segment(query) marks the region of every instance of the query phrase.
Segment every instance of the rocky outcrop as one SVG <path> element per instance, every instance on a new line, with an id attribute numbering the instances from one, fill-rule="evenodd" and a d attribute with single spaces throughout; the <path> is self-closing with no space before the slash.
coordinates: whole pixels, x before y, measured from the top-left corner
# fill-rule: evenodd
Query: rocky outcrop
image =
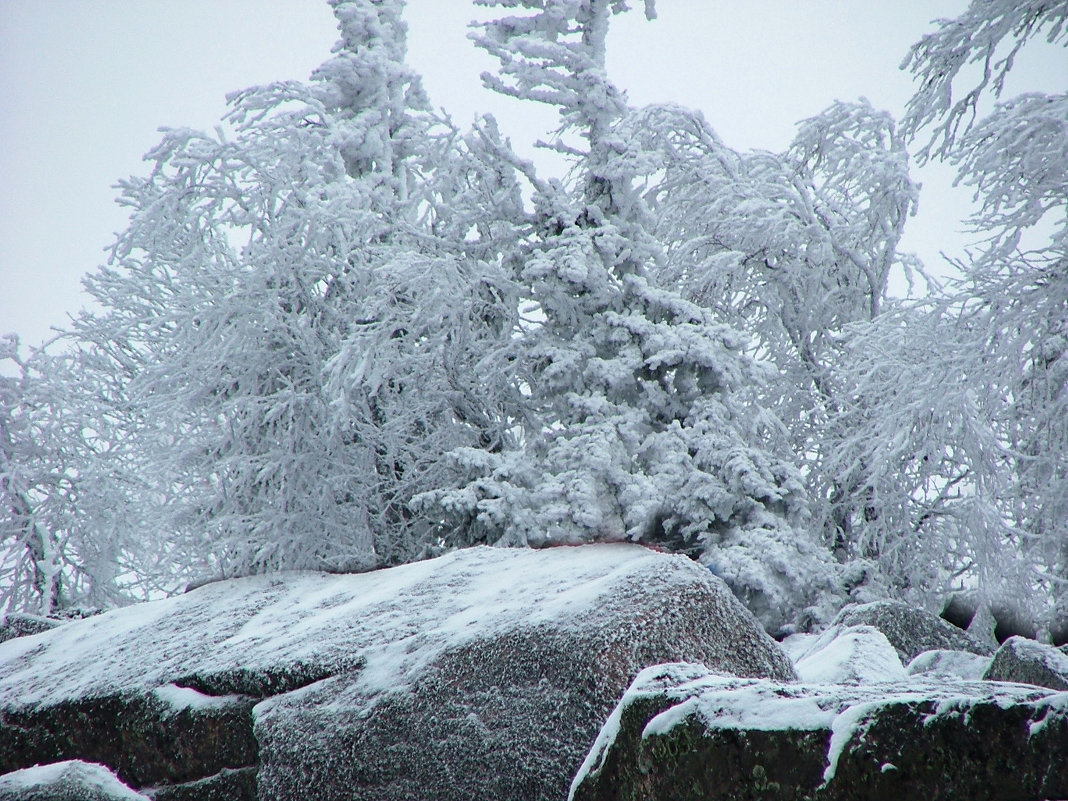
<path id="1" fill-rule="evenodd" d="M 897 651 L 902 662 L 906 664 L 922 652 L 939 649 L 964 651 L 984 655 L 992 654 L 993 649 L 975 639 L 965 632 L 934 614 L 894 601 L 887 600 L 858 605 L 850 605 L 841 610 L 834 620 L 831 626 L 851 626 L 864 625 L 871 626 L 882 632 Z"/>
<path id="2" fill-rule="evenodd" d="M 795 678 L 788 660 L 721 582 L 687 558 L 637 552 L 617 545 L 511 554 L 505 575 L 527 576 L 539 586 L 543 601 L 503 612 L 502 618 L 447 644 L 426 662 L 412 664 L 400 654 L 368 654 L 368 669 L 263 703 L 256 709 L 256 731 L 261 749 L 260 783 L 279 801 L 305 798 L 307 776 L 330 776 L 319 788 L 317 799 L 336 799 L 562 799 L 574 772 L 615 701 L 641 668 L 662 660 L 661 654 L 685 652 L 732 674 L 772 676 L 781 681 Z M 596 572 L 575 586 L 566 579 L 576 561 L 589 559 Z M 607 570 L 609 553 L 637 557 L 623 570 Z M 501 557 L 494 551 L 480 551 L 475 556 L 493 573 Z M 470 610 L 450 610 L 447 594 L 433 590 L 434 605 L 444 605 L 447 614 L 471 615 Z M 507 598 L 514 579 L 499 589 L 502 600 Z"/>
<path id="3" fill-rule="evenodd" d="M 0 777 L 0 801 L 150 801 L 149 797 L 136 792 L 122 783 L 106 766 L 78 761 L 66 761 L 44 766 L 37 766 L 13 772 Z"/>
<path id="4" fill-rule="evenodd" d="M 1019 682 L 1068 692 L 1068 656 L 1059 649 L 1021 637 L 1011 637 L 1002 644 L 995 654 L 991 663 L 983 678 L 990 681 Z"/>
<path id="5" fill-rule="evenodd" d="M 15 638 L 44 632 L 61 625 L 62 621 L 30 614 L 13 612 L 5 614 L 0 619 L 0 642 Z"/>
<path id="6" fill-rule="evenodd" d="M 559 799 L 617 698 L 642 667 L 670 660 L 696 660 L 732 674 L 788 681 L 797 678 L 788 659 L 720 580 L 690 560 L 628 545 L 595 545 L 537 551 L 477 548 L 398 568 L 363 575 L 285 574 L 214 583 L 178 597 L 114 611 L 0 645 L 0 772 L 72 758 L 104 763 L 127 785 L 158 801 L 334 798 Z"/>
<path id="7" fill-rule="evenodd" d="M 900 799 L 1039 799 L 1068 797 L 1068 695 L 1021 686 L 973 682 L 855 686 L 784 685 L 764 680 L 736 678 L 714 673 L 698 665 L 665 665 L 642 671 L 613 712 L 572 784 L 572 801 L 747 801 L 754 800 L 896 801 Z"/>

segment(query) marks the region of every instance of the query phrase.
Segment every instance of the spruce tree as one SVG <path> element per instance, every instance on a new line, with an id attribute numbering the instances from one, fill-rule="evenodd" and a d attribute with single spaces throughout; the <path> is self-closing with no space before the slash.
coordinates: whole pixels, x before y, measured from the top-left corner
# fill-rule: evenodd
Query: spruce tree
<path id="1" fill-rule="evenodd" d="M 519 447 L 498 454 L 470 448 L 457 453 L 470 478 L 460 489 L 435 494 L 453 541 L 538 546 L 595 541 L 646 541 L 691 554 L 725 578 L 774 629 L 803 608 L 810 590 L 827 578 L 818 547 L 804 530 L 805 505 L 799 474 L 788 453 L 776 449 L 777 423 L 753 404 L 752 388 L 766 377 L 769 367 L 746 355 L 746 338 L 673 290 L 654 286 L 649 279 L 665 258 L 665 249 L 652 233 L 653 219 L 634 179 L 637 169 L 619 128 L 630 112 L 623 96 L 605 75 L 605 53 L 610 17 L 627 9 L 625 2 L 560 0 L 486 3 L 524 12 L 485 23 L 475 42 L 500 59 L 500 73 L 483 77 L 489 87 L 519 99 L 550 103 L 559 109 L 561 125 L 547 145 L 572 159 L 569 181 L 543 180 L 526 164 L 534 209 L 526 237 L 505 258 L 527 303 L 527 319 L 520 334 L 500 353 L 499 362 L 526 365 L 522 378 L 530 409 Z"/>

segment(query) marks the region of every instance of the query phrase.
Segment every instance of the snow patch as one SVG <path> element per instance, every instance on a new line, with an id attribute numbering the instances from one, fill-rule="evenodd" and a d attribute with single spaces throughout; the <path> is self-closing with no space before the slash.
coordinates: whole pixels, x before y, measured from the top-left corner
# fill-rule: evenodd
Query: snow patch
<path id="1" fill-rule="evenodd" d="M 824 632 L 806 654 L 796 662 L 795 668 L 802 681 L 814 684 L 855 684 L 899 681 L 906 678 L 906 673 L 894 648 L 882 632 L 870 626 L 835 626 Z"/>
<path id="2" fill-rule="evenodd" d="M 14 771 L 0 776 L 0 798 L 8 794 L 25 793 L 52 787 L 69 791 L 95 791 L 98 797 L 116 801 L 147 801 L 146 797 L 124 784 L 104 765 L 73 760 L 46 765 L 41 765 Z"/>
<path id="3" fill-rule="evenodd" d="M 809 654 L 820 638 L 820 635 L 812 633 L 796 633 L 786 637 L 780 642 L 780 646 L 790 659 L 791 661 L 795 663 Z"/>
<path id="4" fill-rule="evenodd" d="M 167 684 L 152 690 L 152 694 L 175 712 L 186 710 L 197 710 L 218 709 L 230 706 L 241 697 L 236 695 L 216 696 L 208 695 L 191 688 L 183 687 L 173 684 Z"/>
<path id="5" fill-rule="evenodd" d="M 806 694 L 800 686 L 771 685 L 761 680 L 752 680 L 747 685 L 728 678 L 706 680 L 700 694 L 687 699 L 654 717 L 643 730 L 642 738 L 666 734 L 692 716 L 697 716 L 709 729 L 730 729 L 772 731 L 785 730 L 818 730 L 829 725 L 834 718 L 834 713 L 821 706 L 818 699 Z"/>
<path id="6" fill-rule="evenodd" d="M 909 675 L 944 676 L 973 680 L 981 679 L 991 664 L 992 658 L 968 652 L 942 649 L 936 649 L 919 654 L 906 666 L 906 671 Z"/>

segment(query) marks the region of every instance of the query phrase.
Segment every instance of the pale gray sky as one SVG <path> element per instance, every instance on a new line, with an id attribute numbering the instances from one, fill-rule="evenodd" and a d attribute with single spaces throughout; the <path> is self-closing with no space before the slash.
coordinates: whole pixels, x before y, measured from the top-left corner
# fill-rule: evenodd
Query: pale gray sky
<path id="1" fill-rule="evenodd" d="M 0 0 L 0 334 L 14 330 L 26 344 L 37 345 L 86 303 L 79 278 L 106 260 L 105 248 L 125 225 L 125 212 L 113 203 L 116 179 L 147 171 L 140 157 L 158 141 L 158 126 L 212 127 L 224 112 L 226 92 L 273 80 L 303 78 L 328 55 L 337 33 L 328 5 L 315 0 Z M 912 88 L 909 77 L 897 69 L 910 44 L 928 30 L 932 17 L 957 15 L 968 3 L 958 0 L 658 0 L 659 19 L 649 24 L 638 10 L 616 21 L 609 47 L 609 72 L 635 105 L 672 100 L 701 110 L 728 144 L 737 148 L 781 149 L 791 140 L 795 122 L 820 111 L 834 101 L 864 97 L 899 116 Z M 530 109 L 482 90 L 477 73 L 494 65 L 466 40 L 465 23 L 478 13 L 467 0 L 409 0 L 410 62 L 423 76 L 432 101 L 465 125 L 477 111 L 493 112 L 521 152 L 554 125 L 553 112 Z M 940 249 L 959 250 L 962 240 L 953 233 L 967 208 L 967 195 L 947 189 L 952 177 L 945 168 L 917 173 L 925 185 L 920 212 L 903 244 L 933 265 Z M 1014 72 L 1015 90 L 1062 91 L 1068 68 L 1064 50 L 1038 47 L 1026 53 Z"/>

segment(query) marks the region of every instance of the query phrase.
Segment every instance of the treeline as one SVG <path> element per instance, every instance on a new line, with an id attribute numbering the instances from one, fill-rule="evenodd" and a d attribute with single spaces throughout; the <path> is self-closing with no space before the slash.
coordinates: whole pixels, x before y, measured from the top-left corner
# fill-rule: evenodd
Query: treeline
<path id="1" fill-rule="evenodd" d="M 502 16 L 480 26 L 475 42 L 501 62 L 488 89 L 558 108 L 560 125 L 547 142 L 571 164 L 567 176 L 548 176 L 518 156 L 490 116 L 462 131 L 433 110 L 405 56 L 402 0 L 331 0 L 342 38 L 308 82 L 286 82 L 237 92 L 218 134 L 170 129 L 150 156 L 151 172 L 120 184 L 131 222 L 85 287 L 98 304 L 49 347 L 24 357 L 10 336 L 1 355 L 18 363 L 20 376 L 0 380 L 0 608 L 52 614 L 74 606 L 109 606 L 180 590 L 193 581 L 281 569 L 370 570 L 477 543 L 532 547 L 593 541 L 645 541 L 687 553 L 720 574 L 773 631 L 818 624 L 845 602 L 895 596 L 928 606 L 954 585 L 974 589 L 982 607 L 1019 603 L 1045 623 L 1068 613 L 1068 98 L 1064 95 L 1000 96 L 1017 50 L 1035 37 L 1068 44 L 1068 3 L 978 2 L 920 39 L 904 61 L 919 86 L 901 122 L 863 102 L 838 104 L 799 124 L 795 141 L 783 153 L 739 152 L 725 146 L 701 114 L 674 106 L 631 108 L 604 72 L 609 22 L 628 7 L 619 0 L 497 0 Z M 957 279 L 909 302 L 888 295 L 892 275 L 924 280 L 923 266 L 898 246 L 920 191 L 909 175 L 910 153 L 951 163 L 981 202 L 968 224 L 977 240 Z M 965 80 L 974 63 L 986 66 L 973 86 Z M 975 112 L 987 97 L 1000 100 L 986 116 Z"/>

